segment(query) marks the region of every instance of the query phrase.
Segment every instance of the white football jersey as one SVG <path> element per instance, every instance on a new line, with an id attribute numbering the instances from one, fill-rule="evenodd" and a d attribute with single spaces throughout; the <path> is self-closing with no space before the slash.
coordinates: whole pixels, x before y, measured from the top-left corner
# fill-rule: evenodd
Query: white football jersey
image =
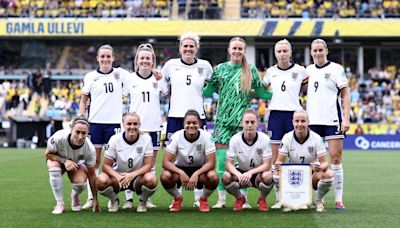
<path id="1" fill-rule="evenodd" d="M 153 156 L 153 147 L 152 143 L 151 138 L 148 134 L 144 133 L 140 134 L 138 139 L 133 144 L 129 144 L 124 137 L 124 133 L 122 132 L 111 137 L 109 142 L 106 146 L 105 154 L 104 156 L 115 161 L 115 165 L 114 169 L 118 172 L 131 172 L 140 169 L 144 164 L 144 158 L 149 156 Z"/>
<path id="2" fill-rule="evenodd" d="M 314 64 L 310 65 L 305 69 L 308 76 L 307 105 L 307 111 L 309 118 L 309 125 L 316 125 L 339 126 L 339 115 L 342 119 L 342 113 L 340 104 L 341 100 L 339 94 L 341 89 L 348 86 L 348 83 L 344 69 L 341 65 L 333 62 L 329 62 L 322 67 L 318 67 Z"/>
<path id="3" fill-rule="evenodd" d="M 282 69 L 275 65 L 267 69 L 267 71 L 263 79 L 265 84 L 272 87 L 272 91 L 273 95 L 270 103 L 268 109 L 272 110 L 283 111 L 294 111 L 302 109 L 299 96 L 300 91 L 302 82 L 307 76 L 304 67 L 294 63 L 287 69 Z"/>
<path id="4" fill-rule="evenodd" d="M 200 59 L 196 59 L 195 63 L 189 65 L 183 62 L 180 58 L 172 59 L 166 62 L 162 69 L 162 74 L 166 82 L 170 84 L 171 93 L 168 116 L 171 117 L 183 118 L 188 109 L 195 109 L 200 115 L 201 119 L 205 119 L 203 94 L 202 90 L 206 81 L 210 80 L 213 72 L 212 67 L 208 61 Z"/>
<path id="5" fill-rule="evenodd" d="M 92 71 L 86 74 L 84 78 L 84 84 L 82 90 L 82 94 L 90 96 L 90 103 L 88 119 L 90 123 L 117 124 L 121 123 L 123 108 L 122 97 L 128 95 L 128 86 L 129 72 L 121 68 L 113 68 L 109 73 L 103 73 L 98 70 Z"/>
<path id="6" fill-rule="evenodd" d="M 199 129 L 199 137 L 193 142 L 188 141 L 185 135 L 185 129 L 183 129 L 178 131 L 173 134 L 167 147 L 166 152 L 176 155 L 175 164 L 176 166 L 187 167 L 199 167 L 203 166 L 206 162 L 206 156 L 212 153 L 215 153 L 216 149 L 214 141 L 212 139 L 212 135 L 205 130 Z"/>
<path id="7" fill-rule="evenodd" d="M 279 153 L 289 157 L 289 163 L 304 163 L 308 164 L 311 163 L 318 162 L 320 156 L 326 156 L 326 149 L 322 138 L 316 133 L 310 130 L 309 129 L 309 134 L 307 138 L 303 143 L 299 143 L 293 131 L 286 133 L 283 138 L 279 149 Z"/>
<path id="8" fill-rule="evenodd" d="M 160 98 L 161 88 L 159 83 L 153 75 L 147 78 L 144 78 L 136 72 L 131 74 L 129 79 L 130 81 L 129 90 L 130 102 L 130 106 L 129 111 L 134 112 L 138 114 L 140 118 L 141 125 L 140 129 L 143 131 L 150 132 L 160 131 L 162 127 L 161 111 L 160 104 Z"/>
<path id="9" fill-rule="evenodd" d="M 47 143 L 47 147 L 51 153 L 54 153 L 62 157 L 78 163 L 83 159 L 88 167 L 94 167 L 96 162 L 96 155 L 95 148 L 89 138 L 86 138 L 82 146 L 76 149 L 72 148 L 69 140 L 71 132 L 68 130 L 63 129 L 56 132 L 49 138 Z"/>
<path id="10" fill-rule="evenodd" d="M 256 139 L 252 145 L 248 145 L 245 141 L 243 132 L 242 131 L 235 134 L 231 139 L 229 143 L 229 147 L 226 155 L 227 159 L 233 160 L 237 159 L 238 164 L 238 168 L 244 171 L 247 171 L 258 167 L 264 163 L 264 160 L 272 158 L 272 154 L 270 138 L 265 134 L 261 132 L 257 132 Z"/>

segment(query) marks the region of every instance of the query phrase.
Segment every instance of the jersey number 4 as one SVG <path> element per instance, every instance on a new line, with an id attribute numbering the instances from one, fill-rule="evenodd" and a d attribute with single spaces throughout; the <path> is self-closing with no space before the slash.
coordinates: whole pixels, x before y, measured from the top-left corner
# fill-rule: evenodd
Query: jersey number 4
<path id="1" fill-rule="evenodd" d="M 255 168 L 255 164 L 252 158 L 250 161 L 250 167 Z"/>

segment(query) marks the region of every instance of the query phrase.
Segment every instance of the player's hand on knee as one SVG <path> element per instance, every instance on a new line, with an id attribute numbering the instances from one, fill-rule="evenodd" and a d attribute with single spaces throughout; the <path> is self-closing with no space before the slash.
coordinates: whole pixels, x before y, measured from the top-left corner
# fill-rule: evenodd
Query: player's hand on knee
<path id="1" fill-rule="evenodd" d="M 78 166 L 75 162 L 68 159 L 66 159 L 66 162 L 65 160 L 64 165 L 67 171 L 76 171 L 78 167 Z"/>
<path id="2" fill-rule="evenodd" d="M 183 172 L 184 173 L 179 174 L 180 180 L 183 186 L 186 187 L 189 181 L 189 178 L 187 174 Z"/>
<path id="3" fill-rule="evenodd" d="M 126 174 L 121 181 L 121 183 L 122 187 L 127 188 L 128 188 L 132 180 L 135 180 L 133 179 L 137 176 L 131 173 L 128 174 Z"/>
<path id="4" fill-rule="evenodd" d="M 251 176 L 252 175 L 247 172 L 245 172 L 245 174 L 244 172 L 239 180 L 239 184 L 244 187 L 252 184 L 250 182 Z"/>
<path id="5" fill-rule="evenodd" d="M 314 172 L 318 172 L 321 171 L 321 167 L 319 163 L 310 163 L 311 167 Z"/>
<path id="6" fill-rule="evenodd" d="M 198 175 L 194 173 L 189 179 L 187 186 L 187 190 L 191 190 L 190 191 L 194 190 L 195 186 L 197 185 L 198 179 Z"/>

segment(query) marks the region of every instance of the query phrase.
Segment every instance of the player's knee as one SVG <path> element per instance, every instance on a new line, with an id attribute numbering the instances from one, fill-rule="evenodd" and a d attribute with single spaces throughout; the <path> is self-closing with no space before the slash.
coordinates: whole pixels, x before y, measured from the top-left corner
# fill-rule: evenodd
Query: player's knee
<path id="1" fill-rule="evenodd" d="M 168 171 L 164 170 L 161 175 L 160 177 L 160 181 L 164 184 L 168 184 L 172 182 L 172 174 Z"/>
<path id="2" fill-rule="evenodd" d="M 272 183 L 273 181 L 273 176 L 271 171 L 266 171 L 261 174 L 261 179 L 263 183 L 268 184 Z"/>
<path id="3" fill-rule="evenodd" d="M 104 176 L 100 176 L 96 178 L 96 186 L 97 190 L 101 190 L 99 191 L 103 190 L 108 187 L 107 184 L 107 180 Z"/>
<path id="4" fill-rule="evenodd" d="M 330 153 L 331 163 L 337 165 L 337 164 L 341 164 L 342 156 L 340 151 L 331 151 Z"/>
<path id="5" fill-rule="evenodd" d="M 224 185 L 228 185 L 228 184 L 232 183 L 232 177 L 230 173 L 229 172 L 225 172 L 222 177 L 222 182 Z"/>
<path id="6" fill-rule="evenodd" d="M 210 184 L 214 185 L 218 185 L 219 181 L 219 178 L 217 174 L 213 169 L 211 172 L 210 170 L 207 174 L 207 178 L 210 182 Z"/>
<path id="7" fill-rule="evenodd" d="M 153 173 L 148 173 L 144 178 L 145 186 L 149 188 L 153 188 L 157 186 L 157 178 L 153 175 L 151 174 Z"/>
<path id="8" fill-rule="evenodd" d="M 334 175 L 332 171 L 333 170 L 327 169 L 323 174 L 322 178 L 324 179 L 328 179 L 333 178 Z"/>

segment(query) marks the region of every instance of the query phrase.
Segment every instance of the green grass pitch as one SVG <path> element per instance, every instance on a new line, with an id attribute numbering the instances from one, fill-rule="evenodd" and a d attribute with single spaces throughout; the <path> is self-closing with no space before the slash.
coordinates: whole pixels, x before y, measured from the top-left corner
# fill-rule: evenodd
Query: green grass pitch
<path id="1" fill-rule="evenodd" d="M 99 195 L 102 213 L 93 213 L 89 211 L 73 212 L 69 209 L 70 201 L 69 195 L 71 190 L 68 178 L 64 174 L 64 193 L 67 209 L 66 213 L 61 215 L 52 215 L 51 211 L 55 203 L 49 184 L 49 180 L 42 149 L 35 150 L 23 149 L 0 149 L 0 227 L 139 227 L 283 227 L 398 227 L 400 223 L 399 176 L 400 152 L 344 151 L 345 186 L 344 201 L 347 207 L 347 211 L 335 211 L 334 206 L 333 191 L 329 192 L 326 201 L 326 212 L 322 214 L 307 210 L 285 213 L 278 210 L 271 210 L 267 212 L 258 212 L 256 203 L 258 192 L 252 188 L 249 193 L 249 202 L 254 208 L 237 213 L 232 211 L 233 197 L 228 195 L 228 204 L 226 209 L 213 209 L 208 213 L 200 213 L 197 209 L 192 207 L 193 199 L 193 193 L 184 191 L 184 209 L 179 213 L 169 213 L 168 208 L 171 198 L 160 185 L 152 200 L 159 207 L 142 214 L 136 213 L 134 209 L 130 210 L 121 210 L 117 213 L 107 213 L 106 198 Z M 160 172 L 163 153 L 160 152 L 157 161 L 157 176 Z M 216 202 L 217 194 L 215 191 L 209 200 L 210 206 Z M 276 201 L 273 193 L 267 198 L 270 206 Z M 83 204 L 87 195 L 85 191 L 80 198 Z M 137 204 L 138 197 L 134 195 L 134 204 Z M 121 202 L 124 202 L 124 195 L 120 194 Z"/>

